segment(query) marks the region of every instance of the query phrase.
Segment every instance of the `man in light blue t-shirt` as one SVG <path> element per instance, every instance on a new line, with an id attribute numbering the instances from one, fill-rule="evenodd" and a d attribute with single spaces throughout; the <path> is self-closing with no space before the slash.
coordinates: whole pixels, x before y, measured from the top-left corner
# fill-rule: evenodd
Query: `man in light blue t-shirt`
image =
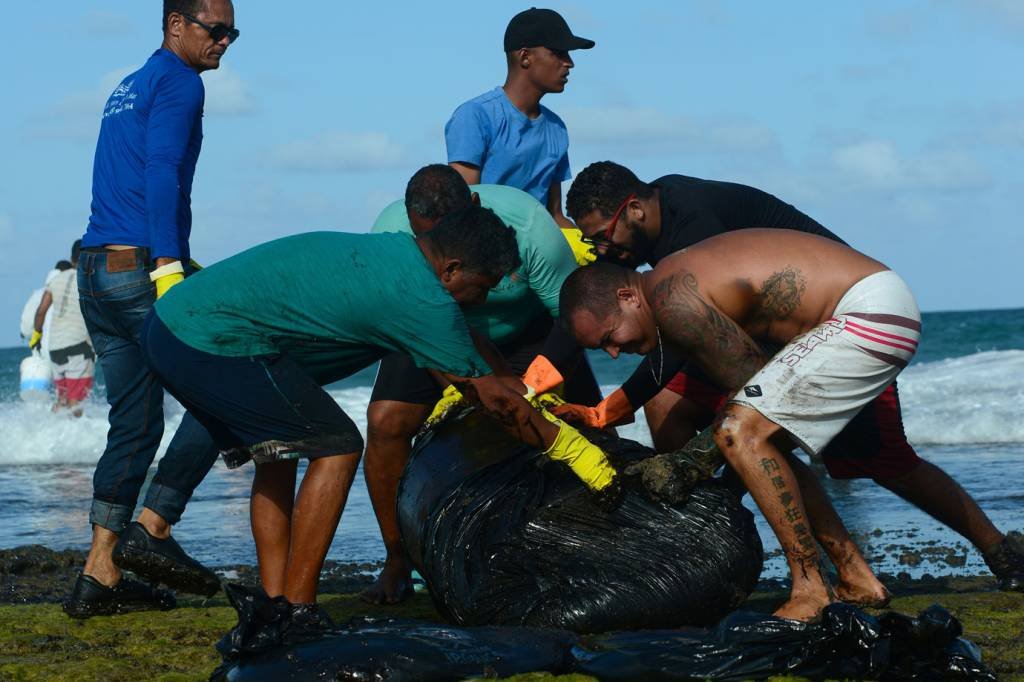
<path id="1" fill-rule="evenodd" d="M 568 134 L 563 120 L 539 103 L 544 94 L 562 92 L 574 63 L 568 51 L 594 47 L 594 41 L 574 36 L 564 19 L 554 10 L 533 8 L 515 15 L 506 29 L 504 41 L 508 70 L 505 84 L 458 106 L 445 128 L 448 161 L 464 178 L 468 184 L 496 184 L 512 186 L 527 192 L 546 206 L 561 228 L 574 228 L 562 212 L 561 183 L 571 177 L 568 158 Z"/>

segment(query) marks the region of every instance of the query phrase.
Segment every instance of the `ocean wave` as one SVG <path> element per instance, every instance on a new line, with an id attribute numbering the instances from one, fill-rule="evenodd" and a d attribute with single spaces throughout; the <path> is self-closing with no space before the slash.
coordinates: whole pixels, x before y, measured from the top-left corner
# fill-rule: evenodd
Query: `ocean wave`
<path id="1" fill-rule="evenodd" d="M 983 352 L 957 358 L 913 365 L 902 373 L 899 380 L 905 427 L 912 443 L 920 445 L 960 445 L 984 443 L 1007 444 L 1024 443 L 1024 421 L 1021 417 L 1021 406 L 1024 402 L 1024 349 Z M 63 414 L 50 412 L 46 403 L 25 403 L 16 401 L 0 403 L 0 432 L 3 436 L 3 450 L 0 454 L 0 464 L 17 465 L 71 463 L 94 464 L 104 450 L 107 428 L 107 406 L 96 399 L 86 402 L 83 417 L 75 419 Z M 370 385 L 328 389 L 330 394 L 355 422 L 365 437 L 367 406 L 371 392 Z M 181 418 L 181 407 L 168 398 L 165 408 L 166 428 L 158 455 L 162 456 Z M 635 423 L 619 428 L 619 435 L 650 445 L 651 440 L 643 412 L 638 412 Z M 617 385 L 603 385 L 605 395 Z"/>
<path id="2" fill-rule="evenodd" d="M 906 369 L 899 377 L 900 394 L 905 428 L 910 442 L 917 444 L 1024 443 L 1024 421 L 1021 407 L 1024 402 L 1024 349 L 982 352 L 962 357 L 914 365 Z"/>

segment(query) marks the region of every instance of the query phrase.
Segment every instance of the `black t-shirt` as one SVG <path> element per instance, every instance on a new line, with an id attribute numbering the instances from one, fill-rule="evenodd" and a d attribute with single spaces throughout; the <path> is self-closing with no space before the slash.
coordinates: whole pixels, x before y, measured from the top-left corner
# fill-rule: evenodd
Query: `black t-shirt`
<path id="1" fill-rule="evenodd" d="M 648 262 L 653 266 L 665 257 L 715 235 L 743 228 L 786 228 L 816 234 L 844 243 L 841 239 L 817 222 L 794 207 L 759 189 L 735 183 L 707 180 L 680 175 L 667 175 L 650 183 L 659 190 L 661 231 Z"/>

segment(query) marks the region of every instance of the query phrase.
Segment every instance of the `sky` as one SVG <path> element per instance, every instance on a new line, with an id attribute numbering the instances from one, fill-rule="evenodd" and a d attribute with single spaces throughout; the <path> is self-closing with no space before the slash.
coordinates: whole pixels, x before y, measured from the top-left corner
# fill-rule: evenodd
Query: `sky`
<path id="1" fill-rule="evenodd" d="M 1024 193 L 1024 3 L 1019 0 L 943 0 L 835 2 L 788 0 L 781 2 L 682 0 L 667 2 L 589 0 L 547 5 L 563 14 L 576 34 L 597 41 L 595 49 L 573 53 L 576 64 L 565 92 L 542 100 L 568 123 L 572 172 L 605 158 L 624 164 L 646 180 L 673 173 L 752 184 L 793 204 L 856 247 L 904 275 L 924 311 L 1024 307 L 1020 270 Z M 194 182 L 192 253 L 204 265 L 273 238 L 311 230 L 367 231 L 382 207 L 402 196 L 407 178 L 423 164 L 446 161 L 442 127 L 457 105 L 504 82 L 502 35 L 510 17 L 530 5 L 510 2 L 356 3 L 316 0 L 294 3 L 236 1 L 236 25 L 242 32 L 216 72 L 207 72 L 203 147 Z M 141 65 L 160 44 L 161 3 L 155 0 L 106 0 L 102 3 L 57 0 L 45 3 L 10 3 L 4 10 L 9 31 L 0 45 L 6 105 L 0 109 L 0 346 L 17 346 L 19 313 L 27 298 L 85 230 L 90 212 L 92 162 L 103 103 L 121 78 Z"/>

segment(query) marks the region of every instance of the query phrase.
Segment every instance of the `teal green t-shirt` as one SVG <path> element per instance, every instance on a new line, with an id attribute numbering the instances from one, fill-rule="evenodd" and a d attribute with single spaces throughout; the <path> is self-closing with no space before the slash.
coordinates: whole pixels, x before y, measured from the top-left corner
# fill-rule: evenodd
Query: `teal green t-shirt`
<path id="1" fill-rule="evenodd" d="M 576 269 L 577 263 L 561 231 L 545 207 L 530 195 L 518 189 L 501 185 L 482 184 L 469 187 L 478 194 L 483 207 L 493 210 L 500 219 L 515 230 L 522 266 L 515 272 L 501 280 L 489 294 L 484 305 L 464 308 L 465 316 L 470 325 L 498 344 L 509 342 L 519 336 L 538 315 L 546 313 L 557 319 L 560 288 L 565 279 Z M 376 220 L 371 232 L 412 232 L 404 202 L 399 200 L 386 207 Z"/>
<path id="2" fill-rule="evenodd" d="M 313 232 L 279 239 L 255 247 L 199 271 L 171 289 L 154 305 L 158 316 L 176 337 L 193 348 L 215 355 L 234 357 L 286 353 L 321 382 L 338 380 L 370 364 L 392 350 L 410 354 L 417 365 L 467 377 L 481 376 L 492 371 L 476 351 L 460 307 L 443 287 L 412 237 L 405 234 L 358 234 L 335 232 Z"/>

